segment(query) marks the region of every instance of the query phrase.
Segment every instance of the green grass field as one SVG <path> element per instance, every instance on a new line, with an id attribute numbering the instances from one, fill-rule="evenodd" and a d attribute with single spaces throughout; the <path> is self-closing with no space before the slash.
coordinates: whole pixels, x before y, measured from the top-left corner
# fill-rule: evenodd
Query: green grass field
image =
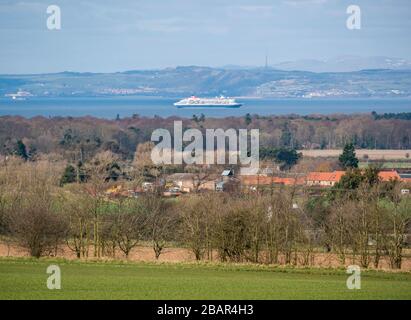
<path id="1" fill-rule="evenodd" d="M 84 262 L 57 260 L 7 259 L 0 259 L 0 299 L 165 299 L 361 299 L 411 299 L 411 273 L 390 273 L 370 271 L 363 272 L 361 282 L 362 286 L 361 290 L 348 290 L 346 286 L 347 275 L 344 270 L 278 268 L 265 266 L 199 264 L 154 264 L 111 262 Z M 46 286 L 47 277 L 46 270 L 50 264 L 56 264 L 61 268 L 62 278 L 62 290 L 49 290 Z"/>

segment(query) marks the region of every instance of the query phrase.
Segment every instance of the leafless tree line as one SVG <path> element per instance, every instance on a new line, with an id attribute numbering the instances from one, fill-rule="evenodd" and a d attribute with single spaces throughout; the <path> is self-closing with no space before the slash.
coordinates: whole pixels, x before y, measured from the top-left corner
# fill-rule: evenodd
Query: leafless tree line
<path id="1" fill-rule="evenodd" d="M 81 118 L 59 117 L 52 118 L 38 117 L 27 119 L 20 117 L 0 117 L 0 154 L 5 155 L 16 154 L 16 146 L 18 141 L 22 141 L 26 146 L 31 158 L 40 159 L 46 157 L 69 160 L 74 163 L 79 161 L 86 162 L 100 152 L 111 151 L 124 160 L 131 160 L 138 145 L 150 141 L 152 131 L 158 128 L 163 128 L 172 131 L 174 118 L 165 118 L 157 117 L 149 118 L 135 116 L 118 120 L 108 120 L 85 117 Z M 355 142 L 356 147 L 371 149 L 411 149 L 411 128 L 409 118 L 380 117 L 361 115 L 271 116 L 263 116 L 253 115 L 250 119 L 249 128 L 259 128 L 261 133 L 260 143 L 262 147 L 286 147 L 300 149 L 320 148 L 331 149 L 341 148 L 348 142 Z M 237 129 L 244 128 L 245 122 L 243 117 L 231 117 L 227 118 L 207 118 L 199 123 L 193 119 L 182 119 L 185 128 L 196 128 L 203 130 L 210 128 Z"/>
<path id="2" fill-rule="evenodd" d="M 411 198 L 400 196 L 399 186 L 395 186 L 388 197 L 381 198 L 381 191 L 378 185 L 371 188 L 366 185 L 362 185 L 355 196 L 347 196 L 337 200 L 333 208 L 328 209 L 328 215 L 325 224 L 327 240 L 337 253 L 342 264 L 346 262 L 347 256 L 359 257 L 360 266 L 367 268 L 371 264 L 377 269 L 383 257 L 388 258 L 391 268 L 400 269 L 403 257 L 403 250 L 406 243 L 406 238 L 410 231 L 411 211 Z"/>
<path id="3" fill-rule="evenodd" d="M 411 220 L 411 198 L 401 196 L 397 186 L 382 190 L 379 185 L 371 187 L 365 185 L 352 192 L 333 197 L 326 193 L 315 199 L 301 191 L 285 187 L 268 191 L 245 194 L 239 193 L 198 193 L 174 199 L 165 199 L 154 191 L 134 198 L 108 199 L 103 192 L 109 187 L 100 174 L 97 164 L 93 174 L 87 183 L 61 187 L 58 180 L 62 170 L 49 162 L 15 163 L 3 165 L 0 171 L 0 235 L 3 243 L 17 243 L 28 251 L 34 257 L 58 255 L 62 247 L 69 248 L 79 258 L 128 257 L 138 245 L 151 245 L 157 260 L 168 246 L 188 248 L 197 260 L 297 265 L 314 265 L 316 255 L 326 252 L 337 255 L 342 265 L 354 260 L 364 267 L 379 267 L 384 258 L 395 269 L 401 268 Z"/>

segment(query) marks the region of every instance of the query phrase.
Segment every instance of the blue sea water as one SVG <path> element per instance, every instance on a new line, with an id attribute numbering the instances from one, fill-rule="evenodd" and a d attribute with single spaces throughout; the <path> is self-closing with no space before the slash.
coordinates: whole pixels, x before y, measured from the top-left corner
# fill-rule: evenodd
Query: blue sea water
<path id="1" fill-rule="evenodd" d="M 0 116 L 11 115 L 23 116 L 28 118 L 38 116 L 52 117 L 59 116 L 67 116 L 78 117 L 87 115 L 102 118 L 112 119 L 116 118 L 117 114 L 121 117 L 128 117 L 134 114 L 150 117 L 156 116 L 167 117 L 172 116 L 189 117 L 203 113 L 207 117 L 243 116 L 248 113 L 262 115 L 274 115 L 297 114 L 301 115 L 320 114 L 331 114 L 340 113 L 345 114 L 378 112 L 379 113 L 391 112 L 395 113 L 404 112 L 411 112 L 411 99 L 341 99 L 337 100 L 323 99 L 236 99 L 243 104 L 240 108 L 203 108 L 199 107 L 185 108 L 177 108 L 172 104 L 180 99 L 137 97 L 99 97 L 73 98 L 29 98 L 25 100 L 17 101 L 0 97 Z"/>

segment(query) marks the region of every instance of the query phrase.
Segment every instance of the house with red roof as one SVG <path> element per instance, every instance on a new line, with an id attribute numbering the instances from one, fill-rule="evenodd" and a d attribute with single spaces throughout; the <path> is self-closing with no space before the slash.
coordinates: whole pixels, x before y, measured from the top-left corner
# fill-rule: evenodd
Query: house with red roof
<path id="1" fill-rule="evenodd" d="M 263 175 L 257 175 L 241 176 L 240 178 L 242 186 L 268 186 L 276 184 L 289 186 L 296 185 L 318 186 L 321 187 L 333 187 L 339 182 L 346 172 L 344 171 L 335 171 L 333 172 L 311 172 L 305 177 L 279 177 Z M 406 181 L 398 173 L 397 171 L 379 171 L 379 177 L 382 182 L 388 182 L 393 180 Z"/>
<path id="2" fill-rule="evenodd" d="M 393 180 L 397 180 L 400 181 L 401 179 L 401 178 L 397 171 L 380 171 L 378 175 L 379 175 L 380 180 L 384 182 L 388 182 Z"/>
<path id="3" fill-rule="evenodd" d="M 306 180 L 306 185 L 311 186 L 332 187 L 333 186 L 340 181 L 341 177 L 345 174 L 345 171 L 336 171 L 332 172 L 311 172 L 307 175 Z"/>

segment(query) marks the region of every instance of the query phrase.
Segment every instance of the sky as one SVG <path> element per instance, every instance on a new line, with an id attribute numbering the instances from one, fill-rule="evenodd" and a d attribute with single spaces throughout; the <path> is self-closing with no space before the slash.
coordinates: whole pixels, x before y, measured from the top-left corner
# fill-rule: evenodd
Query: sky
<path id="1" fill-rule="evenodd" d="M 345 55 L 398 57 L 411 60 L 411 0 L 199 0 L 0 0 L 0 74 L 43 73 L 66 71 L 91 72 L 111 72 L 140 69 L 153 69 L 189 65 L 214 66 L 236 65 L 253 66 L 264 65 L 266 54 L 270 64 L 301 59 L 326 59 Z M 347 7 L 353 3 L 361 8 L 361 30 L 350 30 L 346 27 Z M 48 17 L 47 10 L 48 5 L 58 5 L 61 10 L 61 30 L 48 30 L 46 22 Z"/>

